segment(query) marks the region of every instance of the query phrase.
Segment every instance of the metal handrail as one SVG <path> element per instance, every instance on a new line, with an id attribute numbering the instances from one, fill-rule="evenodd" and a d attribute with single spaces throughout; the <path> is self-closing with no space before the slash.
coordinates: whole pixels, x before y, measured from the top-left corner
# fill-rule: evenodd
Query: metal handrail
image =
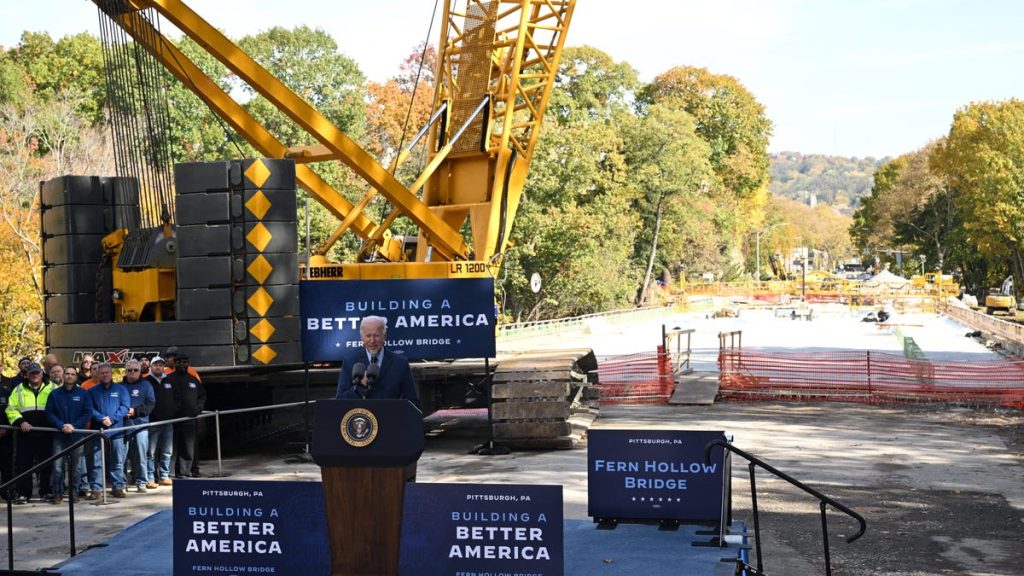
<path id="1" fill-rule="evenodd" d="M 110 438 L 100 431 L 88 430 L 76 430 L 75 433 L 81 433 L 85 435 L 74 442 L 69 446 L 37 464 L 0 486 L 0 494 L 5 494 L 23 478 L 31 475 L 41 468 L 64 457 L 70 452 L 99 437 L 104 448 L 110 442 Z M 14 543 L 13 520 L 13 505 L 12 498 L 7 497 L 8 562 L 10 571 L 14 571 Z M 70 552 L 71 556 L 75 556 L 74 494 L 69 494 L 69 510 Z M 31 431 L 40 432 L 53 432 L 64 433 L 59 429 L 44 427 L 32 427 Z M 19 427 L 5 425 L 1 428 L 13 429 L 18 433 L 22 433 Z M 71 473 L 70 466 L 68 472 Z M 70 475 L 67 480 L 71 480 Z"/>
<path id="2" fill-rule="evenodd" d="M 710 465 L 712 448 L 719 446 L 742 457 L 749 462 L 748 466 L 750 478 L 754 527 L 755 546 L 757 558 L 757 568 L 745 564 L 742 559 L 737 558 L 737 562 L 742 563 L 744 569 L 754 576 L 764 576 L 761 547 L 755 476 L 755 468 L 759 466 L 775 476 L 786 481 L 796 487 L 818 499 L 821 516 L 826 576 L 831 576 L 831 569 L 829 543 L 826 512 L 829 505 L 857 520 L 860 526 L 859 531 L 846 539 L 846 543 L 851 543 L 861 537 L 866 531 L 866 521 L 861 515 L 830 497 L 827 496 L 724 440 L 714 440 L 706 445 L 704 453 L 706 463 Z"/>
<path id="3" fill-rule="evenodd" d="M 68 453 L 98 436 L 102 439 L 104 448 L 108 451 L 112 433 L 128 433 L 132 431 L 188 421 L 196 421 L 206 418 L 214 418 L 215 422 L 218 468 L 218 476 L 223 476 L 219 415 L 228 415 L 316 404 L 316 400 L 310 400 L 280 404 L 226 410 L 205 411 L 196 416 L 183 417 L 140 424 L 100 430 L 77 429 L 73 432 L 86 435 L 64 449 L 22 473 L 0 486 L 0 494 L 4 493 L 24 477 L 33 473 L 38 469 L 66 456 Z M 13 512 L 13 502 L 8 498 L 8 521 L 7 525 L 8 539 L 8 554 L 9 570 L 14 571 Z M 71 556 L 75 556 L 74 494 L 69 499 L 69 525 L 71 544 Z M 61 429 L 33 425 L 31 432 L 64 433 Z M 22 433 L 20 426 L 0 425 L 0 429 L 13 430 L 17 435 Z M 105 451 L 101 461 L 103 465 L 102 476 L 106 480 Z M 106 492 L 103 490 L 103 498 L 106 499 Z"/>

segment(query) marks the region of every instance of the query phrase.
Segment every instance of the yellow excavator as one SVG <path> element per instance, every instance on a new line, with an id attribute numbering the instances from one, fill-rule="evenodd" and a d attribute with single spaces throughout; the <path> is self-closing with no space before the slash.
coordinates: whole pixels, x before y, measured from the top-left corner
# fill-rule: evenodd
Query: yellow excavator
<path id="1" fill-rule="evenodd" d="M 298 278 L 356 280 L 496 278 L 510 235 L 575 6 L 575 0 L 449 0 L 443 3 L 433 106 L 428 122 L 388 167 L 381 164 L 313 106 L 278 79 L 181 0 L 93 0 L 100 11 L 118 169 L 118 177 L 65 177 L 42 185 L 44 256 L 48 348 L 71 362 L 87 352 L 118 362 L 174 344 L 207 368 L 203 377 L 214 384 L 210 399 L 272 398 L 280 383 L 296 382 L 301 361 Z M 425 412 L 460 403 L 490 381 L 496 439 L 530 445 L 571 446 L 569 417 L 587 397 L 580 376 L 597 368 L 592 351 L 585 349 L 529 354 L 476 368 L 417 366 Z M 172 167 L 160 129 L 168 128 L 157 65 L 172 74 L 263 157 Z M 169 22 L 310 136 L 313 145 L 288 146 L 162 33 L 161 22 Z M 302 265 L 296 256 L 295 187 L 303 189 L 339 220 L 335 230 Z M 350 201 L 313 168 L 319 163 L 340 162 L 368 185 L 361 197 Z M 400 181 L 394 174 L 416 144 L 427 146 L 426 163 L 411 182 Z M 331 263 L 325 255 L 345 235 L 354 235 L 360 247 L 354 262 Z M 80 228 L 69 214 L 89 206 L 96 218 Z M 415 235 L 391 233 L 399 216 L 416 226 Z M 381 197 L 389 209 L 380 213 Z M 321 383 L 333 383 L 328 372 Z"/>
<path id="2" fill-rule="evenodd" d="M 1005 279 L 1000 288 L 991 288 L 985 299 L 986 314 L 993 315 L 997 312 L 1001 311 L 1009 315 L 1014 315 L 1016 310 L 1017 305 L 1014 293 L 1013 278 L 1012 275 Z"/>

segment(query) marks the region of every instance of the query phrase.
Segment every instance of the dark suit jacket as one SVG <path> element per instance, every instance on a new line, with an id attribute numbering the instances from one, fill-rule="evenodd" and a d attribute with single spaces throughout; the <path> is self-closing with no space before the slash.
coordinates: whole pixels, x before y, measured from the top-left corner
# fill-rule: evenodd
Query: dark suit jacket
<path id="1" fill-rule="evenodd" d="M 412 402 L 416 407 L 420 408 L 419 398 L 408 360 L 402 355 L 394 353 L 384 347 L 379 359 L 380 371 L 378 378 L 365 397 L 372 399 L 406 399 Z M 362 397 L 353 385 L 351 372 L 354 365 L 358 363 L 369 365 L 365 349 L 361 347 L 350 351 L 344 356 L 342 366 L 339 372 L 339 377 L 336 394 L 336 399 L 358 399 Z"/>

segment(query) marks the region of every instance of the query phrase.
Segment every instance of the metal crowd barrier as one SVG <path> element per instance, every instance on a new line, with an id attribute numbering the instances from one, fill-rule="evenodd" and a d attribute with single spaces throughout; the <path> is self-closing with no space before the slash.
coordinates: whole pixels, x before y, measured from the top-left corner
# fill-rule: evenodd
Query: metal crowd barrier
<path id="1" fill-rule="evenodd" d="M 196 421 L 206 418 L 213 418 L 215 423 L 215 437 L 217 457 L 217 472 L 213 477 L 225 477 L 223 470 L 220 425 L 220 416 L 314 405 L 316 400 L 298 402 L 225 410 L 204 411 L 199 416 L 178 418 L 143 424 L 101 430 L 81 429 L 73 433 L 86 435 L 64 449 L 0 485 L 0 494 L 4 494 L 13 489 L 22 478 L 33 475 L 38 469 L 64 458 L 69 465 L 65 476 L 70 482 L 73 471 L 70 466 L 70 459 L 66 457 L 74 450 L 97 437 L 101 438 L 101 477 L 106 485 L 106 458 L 110 440 L 109 435 L 114 432 L 127 433 L 137 430 L 189 421 Z M 14 571 L 14 560 L 13 497 L 7 499 L 7 533 L 9 570 Z M 74 494 L 69 494 L 68 502 L 69 510 L 70 556 L 76 556 L 75 535 Z M 25 433 L 18 426 L 0 425 L 0 429 L 5 429 L 15 431 L 12 440 L 14 444 L 13 454 L 17 447 L 18 436 Z M 56 428 L 33 426 L 29 433 L 43 432 L 64 434 L 62 430 Z M 97 504 L 108 504 L 105 487 L 101 492 L 102 498 Z"/>

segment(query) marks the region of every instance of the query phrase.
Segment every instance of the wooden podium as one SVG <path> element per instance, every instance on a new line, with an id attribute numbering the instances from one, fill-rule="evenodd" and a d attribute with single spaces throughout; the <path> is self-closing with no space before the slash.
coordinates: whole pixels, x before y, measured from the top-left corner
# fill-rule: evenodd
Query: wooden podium
<path id="1" fill-rule="evenodd" d="M 398 572 L 403 501 L 407 466 L 418 459 L 424 448 L 424 431 L 421 412 L 407 400 L 319 400 L 316 405 L 311 452 L 315 462 L 321 466 L 332 570 L 334 576 L 396 576 Z"/>

